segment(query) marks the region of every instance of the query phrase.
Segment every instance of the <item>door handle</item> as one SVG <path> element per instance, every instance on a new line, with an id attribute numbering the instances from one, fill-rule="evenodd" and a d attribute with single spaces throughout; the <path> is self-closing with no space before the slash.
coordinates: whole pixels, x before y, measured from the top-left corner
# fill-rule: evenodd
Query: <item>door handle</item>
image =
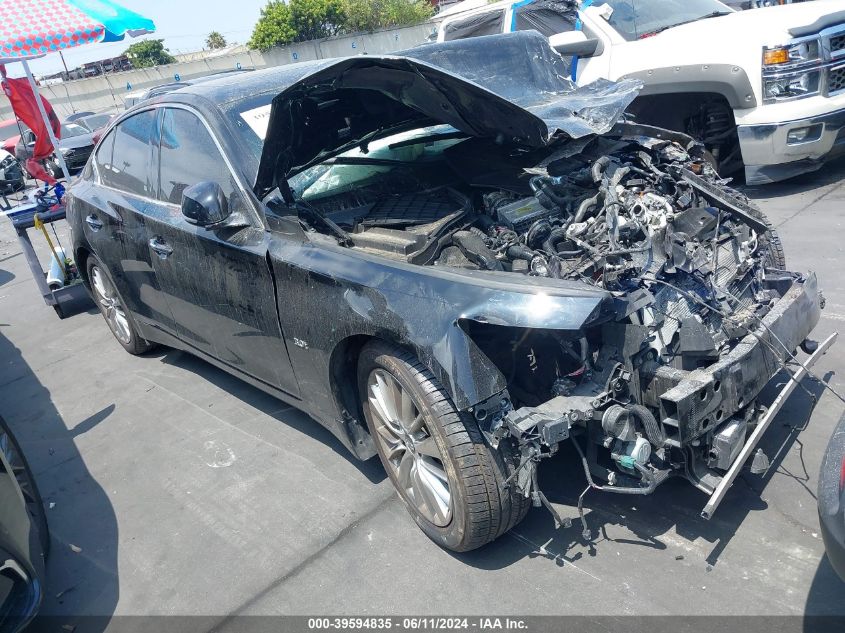
<path id="1" fill-rule="evenodd" d="M 96 232 L 102 229 L 104 225 L 94 214 L 89 214 L 85 219 L 85 221 L 89 226 L 92 230 Z"/>
<path id="2" fill-rule="evenodd" d="M 149 240 L 149 245 L 152 250 L 162 259 L 166 259 L 173 251 L 172 247 L 171 247 L 159 238 L 155 237 Z"/>

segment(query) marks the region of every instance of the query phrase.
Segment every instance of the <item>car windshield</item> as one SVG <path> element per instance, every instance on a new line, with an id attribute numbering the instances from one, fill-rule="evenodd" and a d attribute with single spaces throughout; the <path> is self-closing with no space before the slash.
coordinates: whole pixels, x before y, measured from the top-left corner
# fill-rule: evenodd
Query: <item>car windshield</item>
<path id="1" fill-rule="evenodd" d="M 256 170 L 260 160 L 264 138 L 267 130 L 272 100 L 276 95 L 275 93 L 265 93 L 252 96 L 229 104 L 226 108 L 226 113 L 241 140 L 248 150 L 249 157 L 254 160 Z"/>
<path id="2" fill-rule="evenodd" d="M 91 115 L 83 118 L 78 121 L 79 125 L 83 126 L 90 131 L 95 131 L 103 127 L 109 123 L 113 116 L 109 114 L 99 114 L 97 115 Z"/>
<path id="3" fill-rule="evenodd" d="M 612 11 L 607 19 L 608 23 L 626 40 L 633 41 L 654 33 L 686 23 L 694 22 L 703 18 L 732 13 L 731 9 L 717 0 L 606 0 L 595 6 L 609 6 Z"/>
<path id="4" fill-rule="evenodd" d="M 369 142 L 367 154 L 356 147 L 306 169 L 290 178 L 289 183 L 296 196 L 308 200 L 335 195 L 362 185 L 410 164 L 439 159 L 440 152 L 466 135 L 458 135 L 453 127 L 446 125 L 437 125 L 399 133 Z M 230 116 L 256 165 L 259 161 L 270 115 L 272 94 L 254 97 L 234 105 L 230 110 Z"/>
<path id="5" fill-rule="evenodd" d="M 412 167 L 418 169 L 421 165 L 442 160 L 442 151 L 461 140 L 465 136 L 456 134 L 455 129 L 447 125 L 437 125 L 394 134 L 368 143 L 367 153 L 357 147 L 304 170 L 289 179 L 289 183 L 296 197 L 309 201 L 334 196 L 376 183 L 391 174 L 395 176 Z"/>
<path id="6" fill-rule="evenodd" d="M 80 136 L 91 133 L 88 130 L 80 125 L 73 123 L 67 123 L 61 125 L 61 134 L 62 138 L 68 138 Z"/>

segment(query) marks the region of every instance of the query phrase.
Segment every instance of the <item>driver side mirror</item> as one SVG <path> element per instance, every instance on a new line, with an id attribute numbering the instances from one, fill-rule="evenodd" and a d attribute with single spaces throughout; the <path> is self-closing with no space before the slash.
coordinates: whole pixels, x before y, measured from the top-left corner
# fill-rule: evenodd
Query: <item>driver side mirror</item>
<path id="1" fill-rule="evenodd" d="M 224 223 L 231 214 L 226 196 L 218 183 L 205 181 L 198 183 L 183 190 L 181 208 L 182 214 L 189 223 L 202 227 L 213 227 Z"/>

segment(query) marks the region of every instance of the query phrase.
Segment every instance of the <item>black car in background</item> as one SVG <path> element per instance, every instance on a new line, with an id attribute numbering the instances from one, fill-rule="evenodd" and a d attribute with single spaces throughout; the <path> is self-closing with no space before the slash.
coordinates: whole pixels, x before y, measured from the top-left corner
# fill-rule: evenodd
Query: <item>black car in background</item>
<path id="1" fill-rule="evenodd" d="M 0 150 L 0 192 L 4 195 L 14 193 L 23 189 L 26 187 L 26 175 L 18 160 L 4 150 Z"/>
<path id="2" fill-rule="evenodd" d="M 59 141 L 60 150 L 71 173 L 75 174 L 84 167 L 94 147 L 94 132 L 76 121 L 61 124 L 61 137 Z M 15 156 L 22 165 L 31 157 L 36 141 L 35 132 L 25 127 L 15 149 Z M 45 166 L 48 172 L 55 178 L 62 178 L 61 169 L 58 161 L 54 155 L 45 161 Z"/>
<path id="3" fill-rule="evenodd" d="M 821 531 L 829 561 L 840 577 L 845 581 L 845 414 L 843 414 L 830 440 L 823 459 L 819 477 L 818 498 L 818 507 Z"/>
<path id="4" fill-rule="evenodd" d="M 107 127 L 116 116 L 115 114 L 105 113 L 92 113 L 78 118 L 73 122 L 93 133 L 100 131 Z"/>
<path id="5" fill-rule="evenodd" d="M 589 487 L 610 493 L 651 494 L 671 475 L 684 476 L 711 497 L 702 514 L 708 518 L 758 440 L 766 425 L 755 398 L 819 322 L 821 304 L 815 276 L 788 272 L 780 240 L 761 212 L 721 183 L 702 150 L 688 136 L 616 121 L 638 92 L 639 82 L 600 82 L 579 89 L 567 79 L 567 65 L 539 33 L 530 31 L 420 46 L 402 54 L 315 61 L 229 76 L 174 91 L 140 104 L 115 120 L 66 197 L 75 261 L 116 340 L 132 355 L 162 344 L 188 351 L 314 416 L 362 460 L 377 455 L 418 527 L 442 547 L 465 552 L 489 542 L 518 524 L 532 504 L 553 510 L 538 485 L 537 463 L 570 440 L 578 450 Z"/>
<path id="6" fill-rule="evenodd" d="M 43 504 L 30 469 L 18 444 L 4 420 L 0 416 L 0 633 L 12 633 L 22 630 L 36 614 L 41 603 L 44 591 L 45 561 L 49 546 L 49 535 Z"/>
<path id="7" fill-rule="evenodd" d="M 94 112 L 90 111 L 83 111 L 79 112 L 75 112 L 68 116 L 64 118 L 64 123 L 74 122 L 81 118 L 95 114 Z"/>

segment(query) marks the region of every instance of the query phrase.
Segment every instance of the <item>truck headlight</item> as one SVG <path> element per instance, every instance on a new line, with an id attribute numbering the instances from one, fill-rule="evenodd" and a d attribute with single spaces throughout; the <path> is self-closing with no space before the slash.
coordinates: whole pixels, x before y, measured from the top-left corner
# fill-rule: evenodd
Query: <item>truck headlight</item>
<path id="1" fill-rule="evenodd" d="M 819 69 L 810 71 L 772 77 L 763 77 L 763 90 L 764 102 L 769 103 L 807 97 L 819 94 L 821 74 Z"/>
<path id="2" fill-rule="evenodd" d="M 818 39 L 812 39 L 790 45 L 763 49 L 763 64 L 764 68 L 785 64 L 797 64 L 814 61 L 820 59 L 820 44 Z"/>

